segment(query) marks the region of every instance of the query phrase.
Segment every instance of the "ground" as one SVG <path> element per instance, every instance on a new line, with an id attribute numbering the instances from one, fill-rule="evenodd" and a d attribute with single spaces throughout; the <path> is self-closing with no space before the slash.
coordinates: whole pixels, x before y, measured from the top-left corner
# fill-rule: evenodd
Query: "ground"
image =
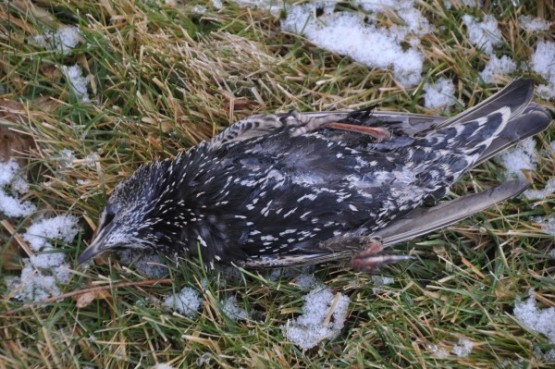
<path id="1" fill-rule="evenodd" d="M 84 269 L 75 265 L 76 258 L 89 242 L 107 195 L 121 179 L 133 172 L 142 163 L 171 156 L 211 136 L 234 121 L 251 114 L 296 109 L 302 111 L 354 108 L 377 104 L 381 109 L 452 115 L 480 102 L 517 77 L 533 77 L 538 87 L 535 101 L 553 108 L 555 81 L 553 24 L 555 12 L 552 2 L 476 1 L 347 1 L 314 5 L 261 1 L 88 1 L 24 0 L 0 3 L 0 195 L 0 368 L 135 368 L 236 367 L 441 368 L 551 368 L 555 359 L 555 286 L 554 221 L 555 129 L 551 128 L 500 159 L 484 163 L 464 177 L 449 196 L 479 191 L 516 174 L 530 179 L 534 190 L 439 232 L 396 247 L 400 252 L 411 253 L 417 258 L 376 271 L 377 275 L 354 272 L 346 262 L 320 266 L 310 270 L 262 272 L 231 270 L 209 272 L 194 259 L 170 266 L 168 273 L 153 268 L 144 276 L 145 266 L 110 254 Z M 315 331 L 320 324 L 323 337 L 305 336 L 307 328 Z"/>

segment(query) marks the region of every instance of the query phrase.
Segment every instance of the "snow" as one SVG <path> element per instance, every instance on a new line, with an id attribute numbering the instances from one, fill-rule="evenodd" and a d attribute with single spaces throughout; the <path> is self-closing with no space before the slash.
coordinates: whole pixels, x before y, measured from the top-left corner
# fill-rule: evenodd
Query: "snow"
<path id="1" fill-rule="evenodd" d="M 197 291 L 189 287 L 185 287 L 178 293 L 170 295 L 164 300 L 164 304 L 171 309 L 175 310 L 187 317 L 192 318 L 196 316 L 201 305 L 202 301 L 201 297 Z"/>
<path id="2" fill-rule="evenodd" d="M 543 309 L 538 309 L 535 298 L 531 295 L 525 302 L 517 300 L 515 303 L 514 315 L 524 326 L 531 330 L 542 334 L 548 338 L 553 343 L 555 343 L 555 307 L 551 307 Z"/>
<path id="3" fill-rule="evenodd" d="M 212 4 L 215 9 L 219 9 L 218 10 L 223 8 L 223 4 L 221 0 L 212 0 Z"/>
<path id="4" fill-rule="evenodd" d="M 469 41 L 476 47 L 483 50 L 487 54 L 492 55 L 494 46 L 500 45 L 502 42 L 502 36 L 495 17 L 491 15 L 486 15 L 481 23 L 480 21 L 468 14 L 462 17 L 462 21 L 466 25 Z"/>
<path id="5" fill-rule="evenodd" d="M 492 55 L 489 60 L 485 67 L 480 73 L 482 80 L 486 83 L 491 83 L 495 82 L 498 76 L 506 75 L 512 73 L 516 70 L 516 63 L 509 57 L 504 55 L 500 58 L 494 55 Z"/>
<path id="6" fill-rule="evenodd" d="M 324 287 L 324 283 L 312 274 L 308 274 L 305 273 L 298 275 L 295 280 L 295 283 L 300 290 L 303 291 L 308 291 L 312 290 L 316 288 L 320 288 Z"/>
<path id="7" fill-rule="evenodd" d="M 454 354 L 459 357 L 468 357 L 472 351 L 472 349 L 474 345 L 474 343 L 468 339 L 464 337 L 461 337 L 451 351 Z"/>
<path id="8" fill-rule="evenodd" d="M 67 242 L 71 242 L 77 234 L 79 230 L 76 217 L 67 215 L 63 215 L 52 218 L 39 220 L 31 225 L 23 236 L 23 238 L 29 245 L 32 250 L 36 252 L 49 251 L 54 247 L 48 242 L 51 239 L 58 239 Z"/>
<path id="9" fill-rule="evenodd" d="M 394 278 L 385 276 L 373 275 L 371 278 L 373 285 L 372 290 L 374 294 L 380 293 L 380 292 L 384 290 L 383 287 L 384 286 L 392 284 L 395 282 Z"/>
<path id="10" fill-rule="evenodd" d="M 531 200 L 534 199 L 543 199 L 552 194 L 555 193 L 555 178 L 550 178 L 543 189 L 539 190 L 537 190 L 531 189 L 527 190 L 523 193 L 526 198 Z"/>
<path id="11" fill-rule="evenodd" d="M 424 94 L 425 107 L 429 109 L 437 109 L 446 110 L 457 102 L 455 95 L 455 87 L 452 81 L 446 78 L 442 78 L 434 83 L 426 83 L 424 86 L 425 96 Z"/>
<path id="12" fill-rule="evenodd" d="M 526 15 L 522 15 L 518 18 L 522 27 L 526 32 L 531 33 L 547 31 L 550 29 L 551 23 L 545 19 L 539 18 L 534 18 L 530 16 Z"/>
<path id="13" fill-rule="evenodd" d="M 235 321 L 242 320 L 246 320 L 248 317 L 248 313 L 242 308 L 238 306 L 237 300 L 235 296 L 230 296 L 222 302 L 222 311 L 231 319 Z"/>
<path id="14" fill-rule="evenodd" d="M 522 178 L 526 178 L 522 170 L 534 170 L 537 162 L 537 154 L 535 150 L 535 145 L 536 143 L 534 139 L 530 137 L 520 142 L 512 148 L 506 151 L 499 156 L 501 162 L 506 168 L 508 173 L 512 175 L 516 175 Z"/>
<path id="15" fill-rule="evenodd" d="M 314 347 L 319 344 L 322 340 L 336 337 L 340 332 L 344 325 L 348 310 L 349 300 L 347 296 L 338 293 L 334 295 L 329 288 L 318 288 L 313 290 L 305 296 L 305 303 L 302 309 L 303 313 L 302 315 L 293 320 L 289 320 L 282 328 L 284 336 L 290 341 L 303 349 L 309 349 Z"/>
<path id="16" fill-rule="evenodd" d="M 62 65 L 60 68 L 65 76 L 73 92 L 80 101 L 85 103 L 90 101 L 87 90 L 87 86 L 89 82 L 87 78 L 82 76 L 83 72 L 79 65 L 68 66 Z"/>
<path id="17" fill-rule="evenodd" d="M 23 180 L 19 174 L 20 167 L 14 159 L 7 162 L 0 162 L 0 213 L 4 214 L 8 217 L 16 218 L 17 217 L 25 217 L 30 215 L 36 211 L 36 207 L 31 201 L 22 201 L 18 198 L 18 194 L 25 194 L 28 190 L 28 184 Z"/>
<path id="18" fill-rule="evenodd" d="M 537 87 L 537 94 L 546 99 L 555 99 L 555 41 L 539 41 L 536 46 L 536 49 L 531 58 L 531 66 L 533 71 L 541 75 L 549 83 Z"/>
<path id="19" fill-rule="evenodd" d="M 445 348 L 435 345 L 437 344 L 429 344 L 427 347 L 432 356 L 437 359 L 445 359 L 450 356 L 449 355 L 449 350 L 448 352 Z"/>
<path id="20" fill-rule="evenodd" d="M 550 144 L 550 149 L 552 153 L 555 153 L 555 141 L 552 141 Z"/>
<path id="21" fill-rule="evenodd" d="M 424 58 L 421 52 L 413 46 L 405 49 L 402 44 L 408 34 L 415 33 L 422 34 L 430 31 L 424 22 L 420 22 L 423 18 L 409 8 L 400 9 L 399 14 L 404 16 L 405 26 L 394 26 L 388 29 L 378 27 L 371 23 L 365 23 L 362 15 L 349 12 L 334 12 L 334 3 L 309 3 L 289 7 L 287 14 L 281 25 L 284 31 L 301 34 L 319 47 L 350 57 L 356 61 L 372 68 L 392 69 L 394 77 L 403 87 L 411 87 L 417 85 L 421 79 Z M 315 17 L 317 9 L 321 11 L 322 15 Z M 419 27 L 414 26 L 419 23 Z"/>
<path id="22" fill-rule="evenodd" d="M 78 27 L 71 26 L 62 26 L 55 32 L 48 32 L 43 35 L 37 35 L 29 38 L 28 40 L 30 44 L 59 52 L 64 55 L 70 54 L 75 47 L 83 40 L 82 34 Z"/>
<path id="23" fill-rule="evenodd" d="M 555 237 L 555 216 L 551 216 L 553 217 L 546 218 L 542 218 L 540 217 L 532 219 L 535 223 L 540 225 L 543 233 L 549 234 Z"/>
<path id="24" fill-rule="evenodd" d="M 65 254 L 55 248 L 49 241 L 55 239 L 70 243 L 75 237 L 79 230 L 76 216 L 62 215 L 47 219 L 42 219 L 32 224 L 23 236 L 30 249 L 36 253 L 29 258 L 23 259 L 24 266 L 19 277 L 11 276 L 5 278 L 9 296 L 17 300 L 24 301 L 38 302 L 53 296 L 61 295 L 59 285 L 67 283 L 71 278 L 70 265 L 66 260 Z"/>

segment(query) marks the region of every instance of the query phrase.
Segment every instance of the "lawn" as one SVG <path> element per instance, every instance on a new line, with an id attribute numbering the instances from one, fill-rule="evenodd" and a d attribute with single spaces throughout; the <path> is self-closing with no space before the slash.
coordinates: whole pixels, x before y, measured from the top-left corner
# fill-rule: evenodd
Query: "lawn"
<path id="1" fill-rule="evenodd" d="M 348 109 L 377 105 L 378 109 L 451 116 L 487 98 L 517 77 L 533 77 L 538 87 L 535 101 L 553 109 L 555 96 L 555 7 L 550 0 L 528 1 L 457 1 L 401 2 L 395 7 L 377 9 L 362 1 L 327 2 L 318 6 L 267 1 L 99 1 L 19 0 L 0 2 L 0 163 L 0 254 L 0 368 L 325 368 L 552 368 L 555 364 L 555 182 L 555 126 L 500 159 L 491 160 L 472 170 L 451 189 L 450 198 L 487 189 L 515 175 L 526 176 L 535 191 L 495 206 L 448 228 L 394 248 L 416 256 L 413 260 L 381 268 L 375 274 L 354 272 L 346 261 L 298 270 L 252 271 L 230 268 L 211 272 L 197 260 L 183 260 L 162 270 L 113 254 L 102 255 L 86 268 L 74 262 L 89 243 L 105 201 L 116 184 L 146 162 L 172 156 L 210 137 L 233 122 L 256 113 Z M 330 301 L 323 303 L 325 323 L 335 324 L 326 337 L 309 349 L 289 338 L 287 331 L 308 308 L 307 301 L 322 291 Z M 186 294 L 185 306 L 174 297 Z M 22 168 L 20 179 L 13 177 L 17 167 Z"/>

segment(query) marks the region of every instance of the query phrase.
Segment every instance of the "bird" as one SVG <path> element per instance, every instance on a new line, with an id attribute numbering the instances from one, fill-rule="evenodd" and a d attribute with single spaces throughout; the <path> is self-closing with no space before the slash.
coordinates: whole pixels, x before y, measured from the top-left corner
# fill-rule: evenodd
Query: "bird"
<path id="1" fill-rule="evenodd" d="M 351 258 L 352 267 L 366 272 L 384 264 L 407 260 L 410 256 L 387 253 L 385 248 L 426 234 L 450 225 L 520 193 L 530 184 L 524 179 L 509 180 L 493 188 L 447 201 L 440 201 L 455 182 L 469 170 L 522 140 L 546 129 L 553 118 L 550 110 L 532 102 L 534 91 L 534 80 L 522 78 L 515 80 L 496 94 L 477 105 L 451 118 L 407 113 L 379 112 L 374 106 L 353 111 L 297 112 L 252 115 L 231 125 L 215 136 L 171 158 L 145 164 L 117 185 L 107 201 L 91 243 L 77 258 L 81 264 L 109 250 L 132 249 L 139 253 L 155 253 L 176 260 L 180 258 L 200 258 L 205 265 L 232 264 L 251 269 L 309 265 Z"/>

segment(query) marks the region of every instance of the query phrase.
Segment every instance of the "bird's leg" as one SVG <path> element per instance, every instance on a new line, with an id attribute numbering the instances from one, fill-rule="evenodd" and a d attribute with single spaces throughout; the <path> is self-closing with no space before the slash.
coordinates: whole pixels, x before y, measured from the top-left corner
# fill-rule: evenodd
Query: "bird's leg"
<path id="1" fill-rule="evenodd" d="M 344 123 L 340 123 L 341 120 L 346 118 L 344 113 L 330 113 L 322 115 L 316 115 L 304 114 L 296 111 L 292 111 L 286 116 L 282 118 L 285 125 L 291 129 L 291 136 L 297 136 L 323 128 L 328 128 L 354 132 L 370 135 L 381 142 L 390 138 L 391 134 L 386 128 L 380 127 L 369 127 L 360 125 Z"/>
<path id="2" fill-rule="evenodd" d="M 368 272 L 382 265 L 389 264 L 412 258 L 407 255 L 380 255 L 384 248 L 382 242 L 377 239 L 372 239 L 365 249 L 354 255 L 351 261 L 352 267 L 364 272 Z"/>
<path id="3" fill-rule="evenodd" d="M 392 134 L 386 129 L 382 127 L 371 127 L 356 125 L 349 124 L 343 123 L 333 122 L 328 124 L 324 126 L 329 128 L 342 130 L 365 134 L 369 135 L 375 138 L 379 142 L 390 139 Z"/>

